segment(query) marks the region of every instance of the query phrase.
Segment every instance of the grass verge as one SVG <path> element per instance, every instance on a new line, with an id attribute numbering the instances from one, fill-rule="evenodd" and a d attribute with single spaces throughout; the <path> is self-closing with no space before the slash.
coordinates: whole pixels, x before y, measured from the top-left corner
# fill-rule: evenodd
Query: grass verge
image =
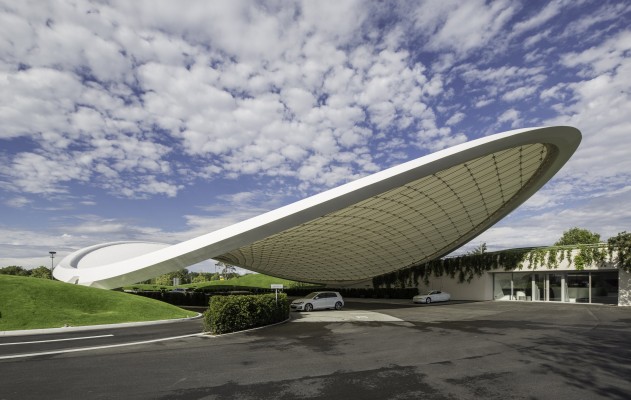
<path id="1" fill-rule="evenodd" d="M 57 281 L 28 277 L 0 275 L 0 331 L 59 327 L 66 326 L 78 326 L 173 319 L 193 316 L 197 314 L 166 303 L 130 294 L 69 284 Z"/>

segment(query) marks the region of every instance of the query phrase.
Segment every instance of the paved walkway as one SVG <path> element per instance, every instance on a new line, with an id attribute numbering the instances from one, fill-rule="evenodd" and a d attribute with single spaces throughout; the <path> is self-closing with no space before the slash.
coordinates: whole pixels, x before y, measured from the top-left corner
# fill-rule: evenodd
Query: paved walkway
<path id="1" fill-rule="evenodd" d="M 346 310 L 324 310 L 309 312 L 292 312 L 290 316 L 291 318 L 291 322 L 371 322 L 401 322 L 401 319 L 381 313 L 372 311 L 350 310 Z"/>

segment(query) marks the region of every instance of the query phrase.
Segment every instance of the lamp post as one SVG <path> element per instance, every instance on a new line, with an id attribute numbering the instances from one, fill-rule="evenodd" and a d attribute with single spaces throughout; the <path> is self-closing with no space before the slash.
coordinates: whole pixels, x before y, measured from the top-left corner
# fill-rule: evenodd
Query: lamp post
<path id="1" fill-rule="evenodd" d="M 51 279 L 55 279 L 53 277 L 53 270 L 54 268 L 53 263 L 54 257 L 56 253 L 55 251 L 49 251 L 50 256 L 51 260 Z"/>

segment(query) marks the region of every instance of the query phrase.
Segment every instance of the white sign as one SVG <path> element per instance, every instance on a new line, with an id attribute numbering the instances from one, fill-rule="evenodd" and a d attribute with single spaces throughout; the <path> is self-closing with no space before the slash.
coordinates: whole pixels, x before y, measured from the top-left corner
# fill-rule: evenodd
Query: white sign
<path id="1" fill-rule="evenodd" d="M 271 284 L 271 289 L 283 289 L 283 284 Z"/>

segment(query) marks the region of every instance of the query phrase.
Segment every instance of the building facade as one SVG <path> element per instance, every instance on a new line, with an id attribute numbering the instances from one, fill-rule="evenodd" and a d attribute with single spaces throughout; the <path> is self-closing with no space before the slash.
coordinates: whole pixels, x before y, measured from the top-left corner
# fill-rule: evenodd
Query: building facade
<path id="1" fill-rule="evenodd" d="M 577 260 L 580 250 L 574 249 L 568 252 L 568 257 L 550 264 L 548 255 L 542 262 L 534 262 L 528 257 L 517 267 L 507 271 L 502 267 L 487 271 L 480 276 L 476 276 L 469 282 L 462 282 L 445 274 L 441 276 L 431 276 L 428 283 L 420 282 L 419 287 L 421 293 L 431 290 L 441 290 L 450 293 L 452 300 L 508 301 L 572 303 L 591 304 L 605 304 L 625 306 L 631 306 L 631 273 L 618 269 L 608 256 L 584 265 L 579 261 L 579 269 L 577 269 Z"/>

